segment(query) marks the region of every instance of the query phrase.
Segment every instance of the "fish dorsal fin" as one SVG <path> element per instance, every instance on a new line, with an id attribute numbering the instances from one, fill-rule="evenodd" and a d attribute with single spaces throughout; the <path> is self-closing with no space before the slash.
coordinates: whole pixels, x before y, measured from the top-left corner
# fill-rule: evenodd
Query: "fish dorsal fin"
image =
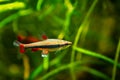
<path id="1" fill-rule="evenodd" d="M 44 34 L 40 37 L 44 40 L 48 39 L 48 37 Z"/>

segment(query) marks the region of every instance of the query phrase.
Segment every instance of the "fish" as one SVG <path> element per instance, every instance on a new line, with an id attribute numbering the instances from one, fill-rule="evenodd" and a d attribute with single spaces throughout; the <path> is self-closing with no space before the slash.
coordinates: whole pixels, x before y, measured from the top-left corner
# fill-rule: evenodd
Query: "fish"
<path id="1" fill-rule="evenodd" d="M 31 48 L 32 51 L 36 51 L 41 50 L 42 51 L 42 55 L 40 56 L 45 57 L 47 57 L 49 52 L 54 51 L 60 50 L 64 49 L 68 47 L 72 44 L 72 42 L 64 40 L 58 39 L 46 39 L 41 41 L 35 42 L 34 42 L 26 44 L 20 42 L 16 40 L 15 42 L 14 40 L 14 44 L 13 42 L 14 46 L 18 46 L 20 48 L 20 52 L 23 53 L 25 53 L 25 49 L 30 48 Z"/>

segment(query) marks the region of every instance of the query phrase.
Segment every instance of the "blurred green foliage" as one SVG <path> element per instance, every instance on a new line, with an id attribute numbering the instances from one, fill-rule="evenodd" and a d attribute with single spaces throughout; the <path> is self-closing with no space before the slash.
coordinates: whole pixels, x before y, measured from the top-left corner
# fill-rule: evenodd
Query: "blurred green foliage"
<path id="1" fill-rule="evenodd" d="M 119 20 L 120 22 L 119 11 L 120 9 L 119 0 L 103 0 L 105 1 L 99 0 L 0 0 L 0 80 L 57 80 L 102 80 L 119 80 L 120 68 L 120 61 L 119 57 L 120 49 L 120 27 Z M 33 52 L 31 50 L 27 50 L 24 55 L 21 55 L 18 49 L 12 45 L 15 39 L 16 40 L 18 35 L 22 35 L 27 37 L 32 36 L 40 39 L 42 34 L 46 34 L 50 38 L 57 38 L 67 40 L 73 42 L 72 46 L 62 51 L 50 52 L 48 58 L 41 58 L 41 51 Z"/>

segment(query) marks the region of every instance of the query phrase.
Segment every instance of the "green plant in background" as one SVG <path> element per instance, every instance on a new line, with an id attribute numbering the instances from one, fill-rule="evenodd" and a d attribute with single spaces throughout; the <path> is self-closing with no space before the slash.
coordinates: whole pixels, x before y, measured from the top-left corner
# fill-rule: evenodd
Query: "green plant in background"
<path id="1" fill-rule="evenodd" d="M 120 38 L 119 40 L 116 52 L 114 63 L 113 72 L 112 76 L 112 80 L 116 80 L 116 77 L 117 65 L 120 65 L 118 62 L 120 50 Z"/>
<path id="2" fill-rule="evenodd" d="M 57 1 L 51 0 L 52 1 L 37 0 L 34 7 L 33 5 L 31 8 L 31 4 L 27 3 L 27 1 L 21 2 L 23 1 L 19 2 L 18 1 L 9 3 L 8 4 L 9 0 L 4 1 L 0 0 L 0 2 L 8 2 L 5 4 L 0 4 L 0 14 L 9 12 L 10 11 L 15 11 L 9 15 L 9 16 L 2 19 L 1 17 L 0 21 L 0 28 L 1 32 L 3 28 L 4 31 L 4 28 L 8 28 L 11 26 L 7 26 L 7 24 L 13 22 L 12 25 L 12 30 L 13 30 L 15 34 L 17 34 L 21 31 L 23 31 L 23 34 L 29 32 L 37 33 L 37 29 L 38 31 L 38 32 L 43 30 L 43 33 L 46 29 L 47 34 L 51 34 L 50 37 L 55 37 L 61 39 L 73 40 L 72 50 L 68 49 L 67 49 L 57 53 L 59 54 L 54 54 L 50 53 L 48 57 L 44 58 L 41 59 L 41 57 L 32 56 L 34 58 L 33 63 L 31 62 L 31 51 L 28 51 L 27 55 L 22 56 L 24 65 L 24 75 L 24 79 L 35 80 L 33 79 L 42 80 L 49 80 L 49 78 L 54 79 L 56 78 L 51 78 L 51 77 L 65 70 L 71 75 L 72 80 L 77 80 L 76 72 L 77 68 L 79 72 L 83 71 L 91 74 L 101 79 L 108 80 L 112 79 L 113 80 L 117 79 L 116 78 L 116 72 L 117 68 L 120 68 L 120 64 L 118 61 L 120 49 L 120 41 L 119 41 L 117 49 L 115 56 L 115 60 L 112 59 L 98 52 L 98 53 L 81 47 L 80 45 L 81 43 L 82 47 L 87 38 L 87 34 L 90 28 L 91 20 L 92 20 L 91 15 L 94 14 L 97 4 L 99 4 L 99 0 L 90 0 L 92 1 L 86 0 L 81 0 L 83 1 L 75 0 L 55 0 Z M 113 67 L 112 77 L 110 77 L 106 74 L 96 69 L 86 66 L 86 64 L 91 63 L 95 64 L 98 62 L 83 60 L 83 55 L 96 58 L 101 60 L 102 61 L 106 61 L 106 65 L 109 62 Z M 22 17 L 24 20 L 24 17 L 29 17 L 25 20 L 23 21 L 27 21 L 28 18 L 28 22 L 27 24 L 30 24 L 34 26 L 30 27 L 30 26 L 25 27 L 21 27 L 21 25 L 18 20 Z M 77 16 L 82 20 L 80 21 L 73 21 L 76 16 L 78 15 L 74 13 L 78 11 L 79 16 L 83 14 L 84 16 L 83 17 Z M 29 16 L 32 16 L 32 20 L 35 16 L 35 23 L 34 20 L 31 24 Z M 76 23 L 80 23 L 76 26 L 78 27 L 73 27 L 74 22 Z M 92 3 L 88 5 L 90 6 L 88 9 L 87 3 L 88 3 L 90 2 Z M 83 6 L 78 5 L 80 2 Z M 79 60 L 76 59 L 76 57 L 79 57 Z M 37 64 L 37 59 L 38 61 L 40 57 L 40 61 L 39 60 Z M 80 10 L 81 14 L 79 14 L 79 10 Z M 41 24 L 45 22 L 47 24 Z M 74 33 L 70 32 L 74 30 Z M 37 66 L 35 66 L 35 61 L 36 63 Z M 80 9 L 77 9 L 78 7 L 79 6 Z M 33 25 L 34 22 L 36 26 Z M 85 14 L 84 10 L 86 10 Z M 56 31 L 55 35 L 54 31 Z M 26 73 L 27 77 L 25 77 Z M 57 10 L 55 9 L 58 8 Z M 50 23 L 51 25 L 48 24 Z M 69 34 L 74 34 L 72 35 Z M 38 53 L 37 56 L 39 55 Z M 57 55 L 56 57 L 54 56 Z M 67 60 L 66 62 L 64 61 Z"/>
<path id="3" fill-rule="evenodd" d="M 12 3 L 0 5 L 0 12 L 4 12 L 10 10 L 14 10 L 21 9 L 25 8 L 25 4 L 22 2 L 14 2 Z"/>
<path id="4" fill-rule="evenodd" d="M 81 34 L 84 30 L 84 29 L 89 27 L 85 26 L 89 23 L 88 22 L 90 15 L 95 7 L 97 3 L 98 0 L 94 0 L 94 1 L 89 10 L 83 22 L 80 26 L 76 35 L 74 45 L 73 43 L 73 47 L 76 47 L 78 43 L 79 37 L 80 39 Z M 73 63 L 74 62 L 75 52 L 74 48 L 73 48 L 71 56 L 71 63 Z M 73 80 L 75 80 L 75 78 L 73 68 L 71 68 L 71 72 Z M 80 54 L 80 56 L 81 56 L 81 55 Z"/>

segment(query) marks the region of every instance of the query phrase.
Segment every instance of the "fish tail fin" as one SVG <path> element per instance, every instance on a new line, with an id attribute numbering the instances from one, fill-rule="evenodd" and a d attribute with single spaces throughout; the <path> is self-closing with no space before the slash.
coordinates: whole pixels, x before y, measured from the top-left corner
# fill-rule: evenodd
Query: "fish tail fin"
<path id="1" fill-rule="evenodd" d="M 25 49 L 24 44 L 23 44 L 18 41 L 14 41 L 13 44 L 14 46 L 18 46 L 20 49 L 20 53 L 24 53 L 25 51 Z"/>
<path id="2" fill-rule="evenodd" d="M 21 46 L 19 45 L 23 43 L 20 43 L 20 42 L 16 40 L 16 41 L 13 42 L 13 45 L 19 47 L 17 46 Z"/>

